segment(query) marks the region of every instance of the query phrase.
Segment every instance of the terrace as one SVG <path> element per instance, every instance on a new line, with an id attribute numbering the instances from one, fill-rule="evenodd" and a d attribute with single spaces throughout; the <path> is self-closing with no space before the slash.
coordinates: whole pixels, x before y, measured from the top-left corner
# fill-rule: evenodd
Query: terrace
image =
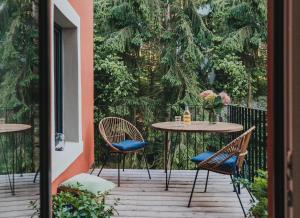
<path id="1" fill-rule="evenodd" d="M 255 177 L 266 172 L 267 154 L 266 150 L 267 130 L 266 111 L 253 109 L 252 105 L 265 107 L 267 95 L 267 73 L 265 67 L 267 58 L 267 25 L 266 2 L 259 4 L 248 1 L 201 1 L 185 0 L 167 1 L 163 0 L 127 1 L 94 0 L 89 1 L 63 0 L 41 1 L 37 0 L 19 1 L 0 1 L 0 17 L 2 21 L 0 28 L 0 87 L 1 91 L 0 102 L 0 217 L 38 217 L 40 211 L 43 217 L 50 216 L 52 207 L 52 217 L 74 217 L 104 217 L 99 213 L 106 212 L 107 204 L 115 207 L 120 217 L 241 217 L 251 211 L 253 197 L 246 189 L 255 183 Z M 94 195 L 77 187 L 62 187 L 66 182 L 80 175 L 87 178 L 81 185 L 92 184 L 92 188 L 106 188 L 101 182 L 116 187 L 109 191 L 103 203 Z M 177 118 L 183 115 L 185 104 L 201 104 L 189 106 L 193 125 L 183 125 Z M 154 127 L 159 122 L 172 123 L 178 130 Z M 108 122 L 109 136 L 115 142 L 107 140 L 102 122 L 105 117 Z M 55 201 L 64 194 L 63 189 L 76 200 Z M 199 91 L 210 88 L 210 98 L 199 98 Z M 229 104 L 231 98 L 234 103 L 247 104 L 250 108 Z M 86 207 L 88 211 L 78 215 L 73 214 Z M 263 209 L 259 214 L 266 214 L 266 206 L 263 198 Z M 120 144 L 128 146 L 132 149 L 119 149 Z M 195 161 L 194 157 L 204 153 L 207 158 L 200 157 Z M 94 202 L 95 207 L 89 207 L 89 201 Z M 143 151 L 143 155 L 132 151 Z M 120 200 L 114 205 L 115 199 Z M 43 34 L 45 27 L 47 34 Z"/>
<path id="2" fill-rule="evenodd" d="M 120 217 L 178 217 L 243 217 L 242 211 L 231 184 L 230 178 L 219 174 L 211 174 L 211 178 L 208 184 L 208 189 L 206 193 L 203 192 L 206 173 L 203 171 L 200 173 L 191 207 L 189 209 L 187 206 L 195 174 L 195 171 L 189 170 L 176 170 L 172 172 L 172 179 L 170 183 L 169 190 L 165 192 L 165 180 L 164 182 L 165 173 L 161 170 L 151 170 L 152 179 L 150 181 L 145 170 L 135 169 L 127 169 L 121 174 L 122 182 L 121 187 L 117 187 L 108 195 L 107 202 L 111 204 L 116 199 L 120 199 L 116 208 Z M 101 177 L 114 182 L 117 184 L 116 169 L 104 169 Z M 243 189 L 241 197 L 247 211 L 249 207 L 250 197 Z M 95 171 L 95 175 L 99 171 Z"/>
<path id="3" fill-rule="evenodd" d="M 116 208 L 120 217 L 193 217 L 197 216 L 216 217 L 242 217 L 242 211 L 231 184 L 229 177 L 223 176 L 219 174 L 212 174 L 211 179 L 208 184 L 208 189 L 207 193 L 203 193 L 203 189 L 205 181 L 205 172 L 200 173 L 194 197 L 192 206 L 187 209 L 187 204 L 189 197 L 195 172 L 190 170 L 177 170 L 172 173 L 172 181 L 170 185 L 169 191 L 164 191 L 164 172 L 161 170 L 151 170 L 152 180 L 149 180 L 145 170 L 137 169 L 126 169 L 122 174 L 122 186 L 116 188 L 107 196 L 106 201 L 109 205 L 113 205 L 115 199 L 120 199 Z M 29 206 L 31 201 L 38 200 L 39 196 L 39 187 L 38 183 L 33 183 L 34 173 L 29 173 L 22 176 L 16 175 L 16 195 L 12 196 L 10 192 L 7 188 L 8 185 L 6 176 L 0 176 L 1 185 L 0 188 L 0 217 L 30 217 L 34 212 Z M 101 177 L 117 183 L 116 169 L 104 169 Z M 241 197 L 246 209 L 249 208 L 250 195 L 243 189 Z M 99 169 L 94 171 L 94 175 L 98 174 Z"/>
<path id="4" fill-rule="evenodd" d="M 139 121 L 144 120 L 140 108 L 135 110 L 127 106 L 117 108 L 104 108 L 98 109 L 107 114 L 103 116 L 117 116 L 125 118 L 135 124 L 150 143 L 146 150 L 151 172 L 152 179 L 150 180 L 139 155 L 127 157 L 125 163 L 125 172 L 121 171 L 121 186 L 113 189 L 106 198 L 107 204 L 113 204 L 115 199 L 120 199 L 116 208 L 120 217 L 193 217 L 197 216 L 220 217 L 242 217 L 243 213 L 231 183 L 229 176 L 211 173 L 207 191 L 203 192 L 205 181 L 206 171 L 200 171 L 192 203 L 189 209 L 187 205 L 195 174 L 194 165 L 190 160 L 192 156 L 206 149 L 210 144 L 217 144 L 218 149 L 238 134 L 186 134 L 182 133 L 180 142 L 176 142 L 173 136 L 171 140 L 172 144 L 179 143 L 176 153 L 176 160 L 174 164 L 168 192 L 165 189 L 165 175 L 162 162 L 163 146 L 162 134 L 152 129 L 149 124 L 153 122 L 162 121 L 162 117 L 166 117 L 171 120 L 174 114 L 181 112 L 182 107 L 174 106 L 168 108 L 148 124 Z M 8 177 L 3 174 L 0 178 L 1 183 L 0 190 L 0 217 L 29 217 L 33 212 L 29 202 L 39 198 L 39 176 L 34 184 L 33 179 L 38 166 L 31 156 L 38 152 L 38 146 L 34 143 L 34 131 L 26 132 L 27 144 L 24 151 L 26 157 L 17 172 L 15 183 L 15 195 L 10 194 Z M 228 106 L 223 112 L 222 120 L 242 124 L 245 129 L 253 125 L 257 127 L 250 142 L 247 159 L 251 171 L 242 175 L 251 182 L 258 169 L 266 169 L 266 111 L 233 106 Z M 95 163 L 97 167 L 92 174 L 97 175 L 105 157 L 105 146 L 95 127 L 96 138 L 95 155 Z M 101 177 L 117 184 L 118 179 L 116 165 L 116 158 L 111 157 L 108 164 L 102 172 Z M 199 106 L 190 106 L 194 120 L 207 120 L 207 113 Z M 247 191 L 242 187 L 241 198 L 247 212 L 250 207 L 250 197 Z M 5 110 L 6 116 L 1 116 L 9 123 L 9 110 Z"/>

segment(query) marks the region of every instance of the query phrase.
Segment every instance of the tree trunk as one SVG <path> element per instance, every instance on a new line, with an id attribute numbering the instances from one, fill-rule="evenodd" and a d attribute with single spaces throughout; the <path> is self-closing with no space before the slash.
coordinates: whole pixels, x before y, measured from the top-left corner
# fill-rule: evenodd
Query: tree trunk
<path id="1" fill-rule="evenodd" d="M 251 81 L 251 77 L 248 81 L 248 91 L 247 106 L 248 108 L 252 108 L 253 106 L 253 90 Z"/>
<path id="2" fill-rule="evenodd" d="M 168 0 L 167 3 L 167 8 L 165 22 L 166 20 L 166 27 L 169 31 L 170 29 L 170 21 L 171 17 L 170 4 Z"/>
<path id="3" fill-rule="evenodd" d="M 151 96 L 154 92 L 154 77 L 153 66 L 150 64 L 153 63 L 153 57 L 152 52 L 150 47 L 149 58 L 149 68 L 150 78 L 149 93 Z"/>

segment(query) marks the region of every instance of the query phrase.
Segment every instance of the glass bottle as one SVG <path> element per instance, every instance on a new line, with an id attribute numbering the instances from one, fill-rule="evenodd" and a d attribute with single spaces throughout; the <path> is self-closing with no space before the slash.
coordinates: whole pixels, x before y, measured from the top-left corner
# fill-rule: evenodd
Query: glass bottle
<path id="1" fill-rule="evenodd" d="M 189 110 L 189 107 L 187 106 L 185 106 L 185 110 L 183 114 L 183 120 L 184 124 L 191 124 L 191 114 Z"/>

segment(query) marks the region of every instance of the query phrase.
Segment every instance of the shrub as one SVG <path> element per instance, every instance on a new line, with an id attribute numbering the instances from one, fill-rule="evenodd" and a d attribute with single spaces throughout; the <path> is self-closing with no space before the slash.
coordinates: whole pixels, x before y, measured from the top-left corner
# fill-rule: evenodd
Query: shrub
<path id="1" fill-rule="evenodd" d="M 254 182 L 251 186 L 253 195 L 254 195 L 257 200 L 252 206 L 249 211 L 251 216 L 258 218 L 266 218 L 268 217 L 267 208 L 268 203 L 267 194 L 267 172 L 265 171 L 260 170 L 259 169 L 258 174 L 259 175 L 254 178 Z"/>
<path id="2" fill-rule="evenodd" d="M 52 209 L 54 218 L 87 218 L 85 217 L 94 218 L 108 218 L 118 212 L 113 207 L 117 205 L 115 201 L 114 206 L 107 206 L 105 203 L 105 195 L 94 195 L 94 194 L 76 187 L 61 187 L 56 195 L 53 196 L 52 201 Z M 30 202 L 32 208 L 36 211 L 32 217 L 40 217 L 40 210 L 36 200 L 35 202 Z"/>

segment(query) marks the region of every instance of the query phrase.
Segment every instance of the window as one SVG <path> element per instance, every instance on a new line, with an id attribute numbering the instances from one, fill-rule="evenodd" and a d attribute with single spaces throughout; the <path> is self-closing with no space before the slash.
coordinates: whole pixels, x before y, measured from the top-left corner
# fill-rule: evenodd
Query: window
<path id="1" fill-rule="evenodd" d="M 52 58 L 51 89 L 51 112 L 52 126 L 51 124 L 52 146 L 52 182 L 67 169 L 78 157 L 83 152 L 82 131 L 81 92 L 81 68 L 80 31 L 80 17 L 70 4 L 69 1 L 53 0 L 53 27 L 52 36 L 53 40 L 52 47 Z"/>
<path id="2" fill-rule="evenodd" d="M 55 24 L 54 29 L 54 67 L 55 87 L 55 132 L 58 133 L 63 133 L 63 87 L 62 56 L 62 29 L 59 25 Z"/>

